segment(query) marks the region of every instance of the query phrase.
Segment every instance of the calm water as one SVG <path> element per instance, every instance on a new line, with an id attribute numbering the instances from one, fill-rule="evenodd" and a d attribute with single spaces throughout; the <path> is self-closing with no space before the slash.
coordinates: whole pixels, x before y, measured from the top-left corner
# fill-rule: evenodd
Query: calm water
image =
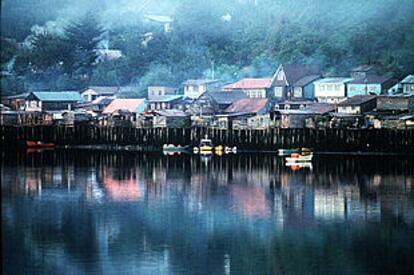
<path id="1" fill-rule="evenodd" d="M 50 151 L 41 153 L 3 154 L 1 174 L 2 202 L 2 252 L 3 274 L 267 274 L 312 273 L 339 274 L 343 273 L 372 274 L 414 273 L 414 157 L 346 157 L 316 156 L 312 167 L 284 167 L 282 159 L 271 155 L 239 155 L 202 159 L 197 156 L 165 156 L 154 154 L 118 153 L 83 151 Z"/>

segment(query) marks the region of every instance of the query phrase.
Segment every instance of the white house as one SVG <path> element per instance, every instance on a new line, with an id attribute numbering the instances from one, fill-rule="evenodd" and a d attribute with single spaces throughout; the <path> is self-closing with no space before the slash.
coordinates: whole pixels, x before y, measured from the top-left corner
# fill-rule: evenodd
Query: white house
<path id="1" fill-rule="evenodd" d="M 326 78 L 313 82 L 314 86 L 315 96 L 319 102 L 326 103 L 337 103 L 342 101 L 346 99 L 347 95 L 347 83 L 353 80 L 352 78 L 338 77 L 332 77 L 330 78 Z"/>
<path id="2" fill-rule="evenodd" d="M 213 88 L 217 88 L 220 86 L 221 82 L 220 80 L 207 80 L 203 79 L 205 80 L 188 80 L 183 83 L 184 87 L 184 96 L 193 99 L 195 99 L 199 97 L 205 92 Z"/>

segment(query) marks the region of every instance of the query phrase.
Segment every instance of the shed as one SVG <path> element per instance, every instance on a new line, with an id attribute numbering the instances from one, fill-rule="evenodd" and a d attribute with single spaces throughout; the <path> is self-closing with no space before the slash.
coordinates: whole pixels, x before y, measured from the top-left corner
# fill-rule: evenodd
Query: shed
<path id="1" fill-rule="evenodd" d="M 341 102 L 337 104 L 337 109 L 338 113 L 349 113 L 360 114 L 365 112 L 370 111 L 376 108 L 376 96 L 370 95 L 356 95 Z"/>

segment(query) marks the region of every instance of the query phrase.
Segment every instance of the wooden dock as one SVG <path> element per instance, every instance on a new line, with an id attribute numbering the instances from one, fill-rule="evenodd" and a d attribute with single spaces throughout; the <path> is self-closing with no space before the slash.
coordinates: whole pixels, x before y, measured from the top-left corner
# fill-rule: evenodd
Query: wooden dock
<path id="1" fill-rule="evenodd" d="M 11 149 L 25 146 L 26 140 L 38 140 L 55 143 L 57 145 L 99 145 L 106 144 L 129 145 L 139 145 L 157 148 L 161 148 L 163 144 L 196 145 L 203 136 L 207 135 L 211 138 L 214 144 L 220 144 L 237 147 L 246 150 L 267 150 L 274 151 L 280 148 L 311 147 L 318 151 L 329 152 L 373 152 L 414 153 L 414 130 L 368 129 L 281 129 L 277 128 L 261 130 L 224 130 L 198 127 L 181 129 L 182 128 L 151 128 L 106 127 L 90 125 L 78 125 L 73 127 L 55 126 L 1 126 L 1 141 L 4 149 Z"/>

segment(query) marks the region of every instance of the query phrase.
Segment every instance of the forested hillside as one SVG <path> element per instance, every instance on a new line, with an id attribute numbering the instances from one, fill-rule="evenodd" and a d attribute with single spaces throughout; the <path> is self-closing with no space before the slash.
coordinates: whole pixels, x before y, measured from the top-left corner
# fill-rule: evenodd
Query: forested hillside
<path id="1" fill-rule="evenodd" d="M 220 78 L 226 81 L 231 81 L 246 77 L 264 77 L 272 75 L 279 63 L 312 63 L 321 64 L 325 75 L 348 75 L 350 68 L 365 63 L 378 64 L 383 72 L 393 72 L 398 78 L 414 71 L 414 1 L 408 0 L 313 0 L 207 0 L 124 1 L 94 0 L 90 1 L 48 0 L 3 0 L 1 12 L 1 38 L 2 94 L 18 93 L 26 89 L 64 90 L 77 89 L 91 85 L 131 85 L 135 87 L 134 96 L 140 96 L 148 85 L 166 85 L 177 86 L 187 78 Z M 96 48 L 122 51 L 122 58 L 96 63 Z M 172 17 L 172 31 L 165 33 L 163 24 L 147 21 L 145 15 L 161 15 Z"/>

